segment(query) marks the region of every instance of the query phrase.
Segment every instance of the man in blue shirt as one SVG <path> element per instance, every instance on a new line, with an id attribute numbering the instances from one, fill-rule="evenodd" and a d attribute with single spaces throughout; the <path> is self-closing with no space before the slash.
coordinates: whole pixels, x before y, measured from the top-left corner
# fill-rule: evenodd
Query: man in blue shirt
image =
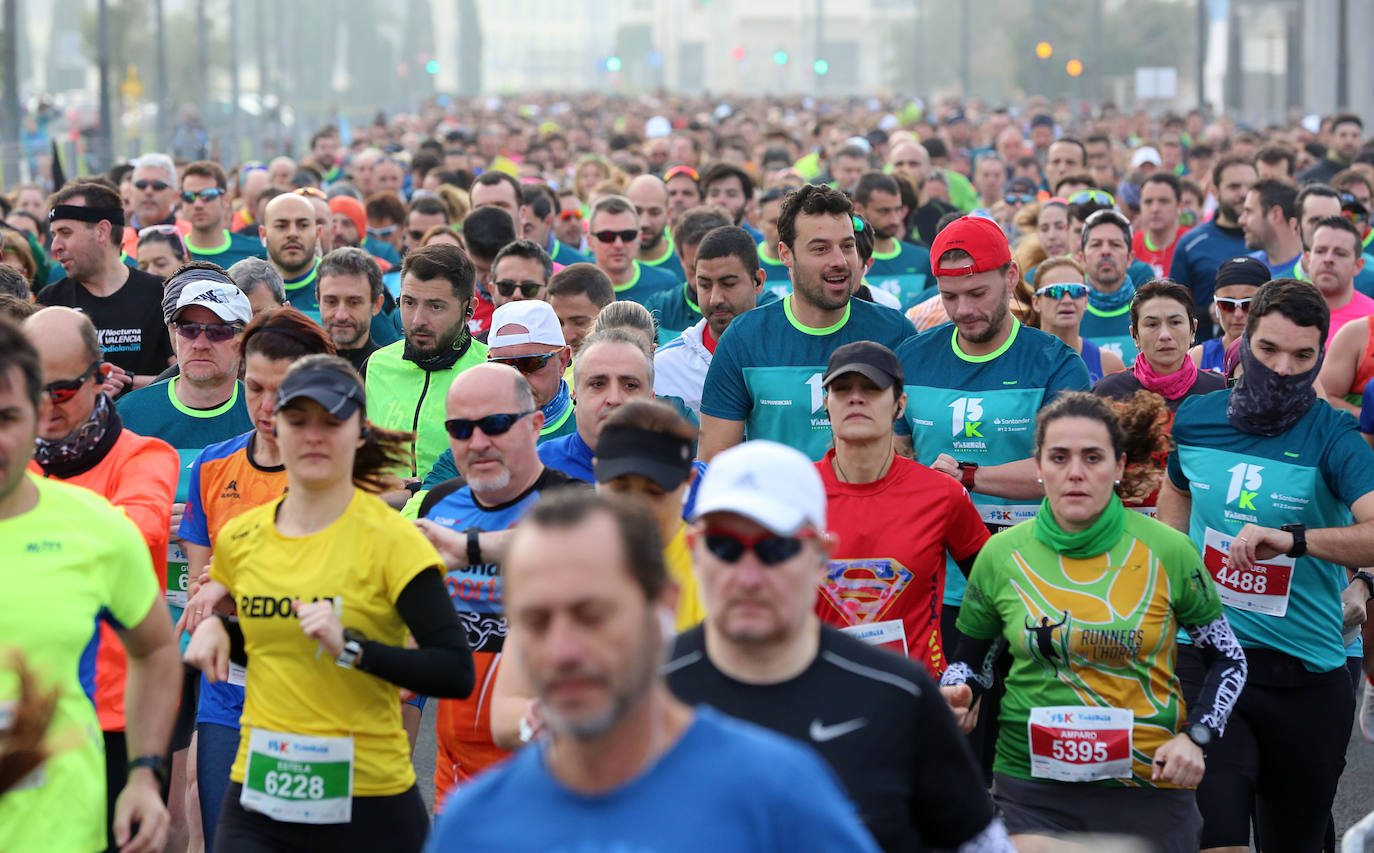
<path id="1" fill-rule="evenodd" d="M 547 732 L 538 743 L 451 795 L 426 851 L 546 851 L 570 844 L 586 850 L 723 851 L 877 851 L 821 760 L 798 744 L 705 708 L 693 709 L 673 698 L 659 671 L 671 627 L 677 590 L 669 577 L 652 516 L 643 507 L 597 495 L 566 490 L 542 499 L 518 525 L 503 565 L 504 605 L 512 629 L 506 643 L 519 648 L 508 657 L 538 698 L 538 721 Z"/>
<path id="2" fill-rule="evenodd" d="M 1246 247 L 1251 250 L 1250 255 L 1266 263 L 1272 278 L 1290 278 L 1301 260 L 1303 244 L 1298 228 L 1296 187 L 1287 181 L 1276 179 L 1264 179 L 1252 186 L 1247 192 L 1239 221 L 1245 235 Z"/>
<path id="3" fill-rule="evenodd" d="M 1197 339 L 1204 340 L 1219 336 L 1221 330 L 1213 326 L 1209 319 L 1217 267 L 1230 258 L 1246 254 L 1244 236 L 1239 224 L 1239 217 L 1248 187 L 1256 181 L 1257 173 L 1250 158 L 1232 155 L 1220 159 L 1213 168 L 1212 177 L 1218 204 L 1213 220 L 1196 226 L 1181 237 L 1170 266 L 1169 277 L 1192 289 L 1196 314 L 1202 321 L 1197 332 Z"/>
<path id="4" fill-rule="evenodd" d="M 1370 574 L 1345 569 L 1374 562 L 1374 458 L 1351 419 L 1317 398 L 1313 382 L 1319 372 L 1330 316 L 1321 292 L 1307 283 L 1281 279 L 1262 285 L 1253 298 L 1240 346 L 1241 377 L 1234 388 L 1188 399 L 1179 407 L 1171 433 L 1176 442 L 1158 498 L 1159 520 L 1190 535 L 1215 583 L 1228 621 L 1246 652 L 1250 674 L 1224 732 L 1207 750 L 1207 772 L 1197 793 L 1204 820 L 1202 848 L 1248 847 L 1253 820 L 1258 849 L 1320 850 L 1345 757 L 1355 707 L 1343 633 L 1358 628 L 1374 586 Z M 1204 668 L 1200 655 L 1180 636 L 1178 672 L 1186 701 L 1193 702 L 1201 691 Z"/>

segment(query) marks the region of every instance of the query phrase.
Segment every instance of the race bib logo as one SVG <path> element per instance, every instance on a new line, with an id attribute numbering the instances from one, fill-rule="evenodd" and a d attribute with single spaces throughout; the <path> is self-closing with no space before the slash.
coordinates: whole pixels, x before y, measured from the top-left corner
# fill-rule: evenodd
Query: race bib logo
<path id="1" fill-rule="evenodd" d="M 1262 478 L 1260 474 L 1264 467 L 1246 463 L 1240 463 L 1227 470 L 1231 475 L 1226 500 L 1227 504 L 1235 503 L 1238 509 L 1257 511 L 1253 501 L 1257 496 L 1262 486 Z"/>
<path id="2" fill-rule="evenodd" d="M 958 398 L 948 405 L 952 409 L 951 428 L 951 434 L 956 437 L 973 438 L 983 438 L 980 430 L 984 414 L 982 406 L 983 398 Z"/>

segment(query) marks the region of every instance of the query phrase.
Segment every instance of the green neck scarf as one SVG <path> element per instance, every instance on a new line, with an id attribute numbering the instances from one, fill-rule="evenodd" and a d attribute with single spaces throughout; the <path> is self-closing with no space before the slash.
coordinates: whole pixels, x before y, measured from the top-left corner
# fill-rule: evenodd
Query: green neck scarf
<path id="1" fill-rule="evenodd" d="M 1127 512 L 1118 496 L 1113 494 L 1109 502 L 1095 522 L 1088 528 L 1080 532 L 1069 532 L 1060 527 L 1053 515 L 1048 499 L 1044 499 L 1035 520 L 1034 536 L 1062 556 L 1078 559 L 1086 559 L 1104 554 L 1121 536 L 1124 530 Z"/>

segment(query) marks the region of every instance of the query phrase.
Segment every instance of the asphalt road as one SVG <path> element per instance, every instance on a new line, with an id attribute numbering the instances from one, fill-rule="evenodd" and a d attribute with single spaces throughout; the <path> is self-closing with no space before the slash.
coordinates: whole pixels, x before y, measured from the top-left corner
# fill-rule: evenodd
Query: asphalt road
<path id="1" fill-rule="evenodd" d="M 1347 765 L 1341 781 L 1334 807 L 1338 836 L 1353 824 L 1374 810 L 1374 744 L 1365 741 L 1356 726 L 1347 748 Z M 432 808 L 433 792 L 433 771 L 435 754 L 434 715 L 438 702 L 431 700 L 426 706 L 414 755 L 414 761 L 419 785 L 427 805 Z"/>

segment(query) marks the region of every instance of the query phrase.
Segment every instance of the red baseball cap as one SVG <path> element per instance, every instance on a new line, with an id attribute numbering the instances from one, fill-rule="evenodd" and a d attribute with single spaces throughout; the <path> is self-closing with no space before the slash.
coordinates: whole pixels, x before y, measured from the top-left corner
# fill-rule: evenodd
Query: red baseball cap
<path id="1" fill-rule="evenodd" d="M 1012 261 L 1008 238 L 993 220 L 980 216 L 966 215 L 952 222 L 935 237 L 931 251 L 932 265 L 935 276 L 970 276 L 1002 267 Z M 961 261 L 958 266 L 942 267 L 939 261 L 947 251 L 960 249 L 973 257 L 971 266 Z"/>

